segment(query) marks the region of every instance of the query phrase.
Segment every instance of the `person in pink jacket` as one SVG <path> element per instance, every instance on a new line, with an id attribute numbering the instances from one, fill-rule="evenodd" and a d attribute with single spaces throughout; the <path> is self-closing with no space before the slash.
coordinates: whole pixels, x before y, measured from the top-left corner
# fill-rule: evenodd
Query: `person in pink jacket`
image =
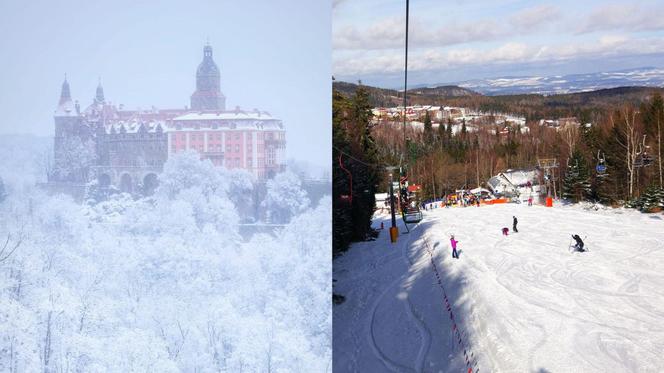
<path id="1" fill-rule="evenodd" d="M 457 242 L 454 238 L 454 235 L 451 235 L 450 241 L 453 252 L 452 253 L 453 258 L 457 258 L 458 260 L 458 254 L 456 249 L 458 241 Z"/>

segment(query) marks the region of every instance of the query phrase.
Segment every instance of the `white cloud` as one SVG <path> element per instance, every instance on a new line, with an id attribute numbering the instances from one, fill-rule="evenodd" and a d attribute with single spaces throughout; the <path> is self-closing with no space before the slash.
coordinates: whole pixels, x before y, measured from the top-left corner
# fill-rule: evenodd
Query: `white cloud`
<path id="1" fill-rule="evenodd" d="M 654 6 L 642 6 L 632 3 L 626 4 L 610 4 L 599 7 L 589 14 L 578 29 L 577 33 L 585 33 L 606 30 L 644 31 L 653 30 L 664 30 L 664 5 Z"/>
<path id="2" fill-rule="evenodd" d="M 508 29 L 502 24 L 493 20 L 477 20 L 471 23 L 447 23 L 443 27 L 420 18 L 410 18 L 409 23 L 409 46 L 415 48 L 431 46 L 446 46 L 464 43 L 493 40 L 506 35 Z M 390 17 L 379 21 L 364 29 L 360 29 L 353 25 L 335 29 L 333 33 L 333 45 L 334 49 L 365 50 L 390 49 L 403 48 L 405 41 L 405 17 Z"/>
<path id="3" fill-rule="evenodd" d="M 559 8 L 551 5 L 540 5 L 525 9 L 511 16 L 510 19 L 511 24 L 519 29 L 527 31 L 532 30 L 544 24 L 548 24 L 557 21 L 561 18 L 561 13 Z"/>
<path id="4" fill-rule="evenodd" d="M 530 46 L 523 43 L 507 43 L 491 49 L 469 48 L 461 48 L 448 50 L 432 49 L 424 49 L 409 55 L 409 71 L 433 71 L 461 67 L 529 63 L 547 63 L 587 58 L 597 58 L 617 56 L 634 56 L 658 53 L 664 53 L 664 37 L 640 38 L 631 38 L 625 35 L 604 35 L 593 41 L 581 43 L 564 43 L 553 45 Z M 403 71 L 403 53 L 399 51 L 376 51 L 369 53 L 345 53 L 342 58 L 335 57 L 333 67 L 335 75 L 343 76 L 373 74 L 391 74 Z"/>
<path id="5" fill-rule="evenodd" d="M 411 16 L 409 20 L 409 44 L 410 48 L 442 47 L 468 43 L 494 41 L 521 34 L 525 31 L 530 32 L 560 21 L 562 17 L 559 8 L 551 5 L 542 5 L 528 8 L 509 16 L 486 19 L 466 17 L 467 21 L 448 21 L 443 23 L 415 16 Z M 405 16 L 383 18 L 367 26 L 350 25 L 338 26 L 334 21 L 333 40 L 333 46 L 335 50 L 374 50 L 403 48 L 405 40 Z"/>

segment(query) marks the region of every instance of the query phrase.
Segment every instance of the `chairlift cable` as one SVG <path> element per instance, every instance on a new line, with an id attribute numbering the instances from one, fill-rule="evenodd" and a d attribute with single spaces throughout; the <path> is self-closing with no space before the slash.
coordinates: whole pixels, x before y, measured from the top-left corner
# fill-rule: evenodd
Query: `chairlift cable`
<path id="1" fill-rule="evenodd" d="M 366 166 L 371 167 L 384 168 L 387 166 L 385 165 L 378 164 L 372 163 L 368 163 L 361 160 L 344 151 L 333 145 L 333 148 L 342 154 L 355 161 Z"/>

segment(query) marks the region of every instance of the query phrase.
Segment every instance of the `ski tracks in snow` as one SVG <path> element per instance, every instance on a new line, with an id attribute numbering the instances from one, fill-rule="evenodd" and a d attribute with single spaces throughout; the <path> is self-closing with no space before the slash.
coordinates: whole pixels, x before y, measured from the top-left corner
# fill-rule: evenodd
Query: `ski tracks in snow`
<path id="1" fill-rule="evenodd" d="M 376 358 L 378 358 L 388 370 L 395 372 L 422 372 L 424 367 L 424 363 L 431 344 L 431 332 L 417 312 L 408 295 L 404 290 L 404 286 L 410 285 L 408 277 L 413 267 L 419 261 L 410 259 L 408 253 L 408 249 L 412 243 L 418 227 L 417 225 L 410 230 L 408 239 L 398 245 L 403 259 L 407 267 L 407 271 L 403 274 L 392 281 L 375 300 L 371 310 L 371 316 L 369 320 L 368 331 L 369 342 Z M 402 303 L 407 316 L 417 329 L 420 339 L 420 346 L 414 363 L 415 367 L 408 367 L 389 358 L 382 350 L 378 344 L 375 333 L 376 323 L 376 315 L 381 305 L 389 294 L 394 294 L 395 292 Z"/>

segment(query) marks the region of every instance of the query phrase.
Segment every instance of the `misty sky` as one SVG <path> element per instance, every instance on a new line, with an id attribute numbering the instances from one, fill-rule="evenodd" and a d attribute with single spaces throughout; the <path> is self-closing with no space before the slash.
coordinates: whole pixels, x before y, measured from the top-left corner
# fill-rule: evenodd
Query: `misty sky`
<path id="1" fill-rule="evenodd" d="M 563 0 L 550 1 L 496 0 L 410 0 L 409 53 L 409 83 L 441 83 L 510 75 L 556 75 L 604 71 L 650 66 L 664 67 L 664 2 L 660 0 L 641 1 Z M 333 0 L 333 73 L 338 80 L 353 81 L 360 79 L 366 84 L 397 88 L 403 85 L 405 16 L 405 0 Z"/>
<path id="2" fill-rule="evenodd" d="M 214 50 L 214 58 L 221 71 L 221 89 L 227 98 L 227 108 L 261 109 L 283 120 L 287 133 L 287 156 L 325 166 L 330 165 L 331 123 L 331 31 L 330 22 L 331 4 L 326 1 L 293 0 L 211 1 L 56 1 L 4 1 L 0 3 L 0 113 L 0 133 L 27 133 L 53 136 L 53 118 L 65 72 L 71 87 L 72 96 L 85 107 L 92 102 L 99 76 L 103 84 L 106 100 L 130 108 L 179 108 L 189 104 L 189 99 L 195 88 L 195 69 L 202 59 L 202 49 L 208 38 Z"/>

